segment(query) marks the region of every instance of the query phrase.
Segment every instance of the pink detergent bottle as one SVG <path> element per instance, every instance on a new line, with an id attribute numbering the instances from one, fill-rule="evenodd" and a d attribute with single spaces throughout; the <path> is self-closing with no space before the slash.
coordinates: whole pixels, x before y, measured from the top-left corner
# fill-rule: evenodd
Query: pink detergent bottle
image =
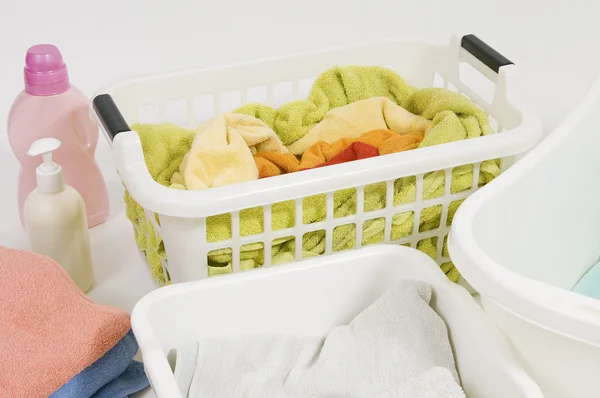
<path id="1" fill-rule="evenodd" d="M 53 45 L 44 44 L 31 47 L 27 52 L 24 72 L 25 90 L 20 93 L 13 104 L 8 119 L 8 139 L 13 152 L 21 164 L 19 177 L 18 198 L 20 219 L 23 225 L 23 209 L 25 200 L 36 186 L 36 171 L 39 161 L 27 155 L 28 150 L 33 142 L 41 138 L 51 137 L 59 139 L 63 145 L 52 155 L 56 162 L 62 166 L 65 182 L 77 190 L 84 200 L 86 209 L 88 228 L 100 224 L 108 218 L 109 205 L 106 187 L 101 172 L 93 158 L 98 139 L 98 129 L 89 117 L 89 105 L 88 98 L 69 82 L 68 73 L 59 50 Z"/>

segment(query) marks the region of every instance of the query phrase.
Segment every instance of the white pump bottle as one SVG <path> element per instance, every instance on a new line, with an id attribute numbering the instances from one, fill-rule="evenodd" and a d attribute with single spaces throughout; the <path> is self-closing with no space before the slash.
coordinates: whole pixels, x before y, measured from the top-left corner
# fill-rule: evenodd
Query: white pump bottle
<path id="1" fill-rule="evenodd" d="M 85 204 L 80 194 L 74 189 L 64 183 L 61 166 L 52 161 L 52 152 L 60 147 L 60 140 L 53 138 L 43 138 L 34 141 L 26 155 L 33 156 L 43 155 L 43 163 L 36 169 L 37 189 L 31 192 L 24 205 L 24 222 L 32 251 L 51 257 L 63 267 L 83 292 L 89 291 L 93 284 L 93 271 L 86 215 Z"/>

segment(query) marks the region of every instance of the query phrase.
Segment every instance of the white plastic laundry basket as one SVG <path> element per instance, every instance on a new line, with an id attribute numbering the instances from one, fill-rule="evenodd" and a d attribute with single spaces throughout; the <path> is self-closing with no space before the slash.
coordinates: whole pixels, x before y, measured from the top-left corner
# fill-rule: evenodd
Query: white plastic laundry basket
<path id="1" fill-rule="evenodd" d="M 272 241 L 288 237 L 296 242 L 294 260 L 302 259 L 302 235 L 315 231 L 325 231 L 324 254 L 332 254 L 332 237 L 337 227 L 351 224 L 355 225 L 355 249 L 363 246 L 362 227 L 366 221 L 378 219 L 385 224 L 384 237 L 380 243 L 397 243 L 416 247 L 424 239 L 435 238 L 436 259 L 440 265 L 450 260 L 442 248 L 449 229 L 448 205 L 455 201 L 462 200 L 476 190 L 481 161 L 502 158 L 501 170 L 508 168 L 517 156 L 533 147 L 541 137 L 540 123 L 520 98 L 518 69 L 508 60 L 473 35 L 453 38 L 450 42 L 388 41 L 234 66 L 174 73 L 128 80 L 107 87 L 92 99 L 95 115 L 108 139 L 112 140 L 118 170 L 129 193 L 143 208 L 156 233 L 162 238 L 166 255 L 162 262 L 165 279 L 174 282 L 194 280 L 207 277 L 208 254 L 213 250 L 232 249 L 232 272 L 240 271 L 240 250 L 245 244 L 264 244 L 264 267 L 272 265 Z M 184 191 L 167 188 L 154 181 L 147 170 L 139 137 L 128 125 L 137 122 L 174 122 L 186 127 L 192 127 L 219 112 L 232 110 L 242 104 L 259 100 L 275 107 L 289 100 L 305 98 L 315 77 L 333 65 L 386 65 L 399 73 L 409 84 L 421 88 L 434 86 L 445 87 L 463 93 L 490 115 L 492 127 L 498 134 L 265 179 L 199 191 Z M 419 229 L 420 222 L 414 222 L 412 234 L 392 239 L 392 216 L 399 214 L 419 220 L 422 209 L 433 206 L 441 209 L 440 227 L 425 231 Z M 263 232 L 252 236 L 240 236 L 240 210 L 262 206 L 264 215 Z M 295 226 L 284 230 L 274 230 L 271 225 L 271 205 L 292 200 L 295 204 Z M 230 213 L 232 237 L 226 241 L 207 242 L 207 217 Z M 326 195 L 327 218 L 320 222 L 303 225 L 303 199 L 316 195 Z M 356 188 L 356 211 L 352 216 L 333 218 L 334 193 L 347 188 Z M 431 200 L 422 200 L 423 175 L 440 170 L 445 178 L 445 195 Z M 401 177 L 416 176 L 416 195 L 412 203 L 394 206 L 394 183 Z M 473 187 L 463 192 L 451 192 L 451 178 L 454 167 L 473 164 Z M 387 192 L 383 208 L 364 212 L 364 188 L 376 183 L 385 184 Z"/>
<path id="2" fill-rule="evenodd" d="M 168 358 L 170 352 L 178 346 L 204 338 L 247 333 L 280 333 L 298 336 L 313 336 L 322 335 L 335 326 L 346 324 L 390 288 L 404 279 L 420 280 L 429 283 L 433 289 L 432 307 L 446 322 L 463 388 L 469 398 L 542 398 L 537 386 L 517 363 L 505 338 L 497 329 L 465 289 L 449 281 L 430 257 L 414 249 L 389 245 L 380 245 L 348 253 L 342 253 L 306 260 L 296 264 L 243 274 L 173 285 L 153 291 L 139 301 L 132 313 L 132 326 L 143 356 L 145 369 L 158 398 L 178 398 L 180 394 Z"/>
<path id="3" fill-rule="evenodd" d="M 600 301 L 568 291 L 600 257 L 600 128 L 598 116 L 600 112 L 600 80 L 591 89 L 584 100 L 550 136 L 507 172 L 468 199 L 458 211 L 454 220 L 449 245 L 451 255 L 458 269 L 470 284 L 480 292 L 483 307 L 512 340 L 528 370 L 538 382 L 547 398 L 591 398 L 600 396 Z"/>

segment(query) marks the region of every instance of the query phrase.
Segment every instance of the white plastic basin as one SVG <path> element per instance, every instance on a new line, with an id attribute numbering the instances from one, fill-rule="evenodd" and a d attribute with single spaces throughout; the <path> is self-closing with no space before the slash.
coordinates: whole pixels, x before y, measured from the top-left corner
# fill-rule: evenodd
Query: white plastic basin
<path id="1" fill-rule="evenodd" d="M 575 398 L 600 397 L 600 302 L 569 291 L 600 256 L 600 80 L 590 90 L 582 102 L 556 131 L 505 173 L 465 201 L 454 218 L 449 241 L 450 255 L 461 274 L 481 295 L 482 306 L 508 336 L 517 349 L 526 369 L 538 383 L 547 398 Z"/>
<path id="2" fill-rule="evenodd" d="M 158 398 L 176 398 L 180 396 L 168 359 L 169 352 L 180 345 L 203 338 L 229 334 L 272 332 L 300 335 L 320 335 L 340 324 L 346 324 L 388 289 L 403 279 L 416 279 L 429 283 L 433 289 L 432 307 L 446 322 L 463 388 L 469 398 L 541 398 L 540 390 L 517 362 L 507 341 L 465 289 L 449 281 L 433 260 L 417 250 L 393 245 L 383 245 L 307 260 L 294 264 L 172 285 L 152 292 L 143 298 L 133 310 L 132 325 L 142 353 L 146 372 Z"/>

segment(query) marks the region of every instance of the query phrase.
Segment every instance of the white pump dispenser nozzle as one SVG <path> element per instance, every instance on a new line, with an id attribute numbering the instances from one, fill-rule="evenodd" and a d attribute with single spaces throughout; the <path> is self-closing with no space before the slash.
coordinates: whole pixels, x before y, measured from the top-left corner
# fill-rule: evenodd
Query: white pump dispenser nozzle
<path id="1" fill-rule="evenodd" d="M 43 162 L 36 170 L 36 174 L 38 187 L 38 191 L 42 193 L 50 193 L 59 192 L 64 189 L 64 184 L 61 166 L 52 161 L 52 152 L 60 147 L 60 141 L 55 138 L 42 138 L 33 142 L 27 154 L 32 157 L 42 155 Z"/>

